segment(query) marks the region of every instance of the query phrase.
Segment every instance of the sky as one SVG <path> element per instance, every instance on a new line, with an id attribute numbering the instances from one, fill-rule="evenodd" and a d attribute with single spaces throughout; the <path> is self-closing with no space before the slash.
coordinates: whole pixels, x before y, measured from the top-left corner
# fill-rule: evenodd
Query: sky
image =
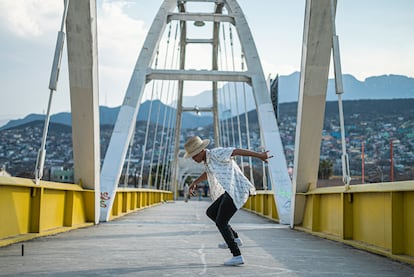
<path id="1" fill-rule="evenodd" d="M 63 6 L 63 1 L 49 0 L 0 0 L 0 126 L 12 119 L 22 118 L 31 113 L 45 114 L 49 97 L 48 87 L 57 34 L 60 28 Z M 340 41 L 342 71 L 346 74 L 351 74 L 361 81 L 368 77 L 389 74 L 394 74 L 414 77 L 414 0 L 338 0 L 336 20 L 336 31 Z M 112 107 L 121 105 L 134 66 L 147 32 L 163 0 L 97 0 L 98 26 L 99 98 L 100 105 Z M 305 4 L 305 0 L 238 0 L 246 16 L 260 56 L 265 76 L 288 75 L 300 69 Z M 60 76 L 57 90 L 53 95 L 51 114 L 70 110 L 70 101 L 66 51 L 64 51 Z"/>

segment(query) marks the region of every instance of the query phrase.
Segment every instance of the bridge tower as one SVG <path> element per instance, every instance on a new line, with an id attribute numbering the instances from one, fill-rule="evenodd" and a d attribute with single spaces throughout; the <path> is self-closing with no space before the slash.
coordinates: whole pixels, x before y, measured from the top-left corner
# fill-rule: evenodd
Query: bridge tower
<path id="1" fill-rule="evenodd" d="M 94 190 L 94 199 L 87 203 L 94 203 L 93 210 L 93 214 L 88 215 L 94 223 L 99 223 L 100 203 L 99 205 L 100 193 L 100 139 L 98 75 L 97 27 L 96 0 L 90 0 L 74 1 L 64 0 L 68 5 L 66 24 L 68 65 L 69 75 L 71 107 L 72 121 L 72 137 L 74 168 L 74 182 L 81 184 L 83 188 Z"/>
<path id="2" fill-rule="evenodd" d="M 339 48 L 339 39 L 336 33 L 335 20 L 337 0 L 323 0 L 311 1 L 306 1 L 303 40 L 301 70 L 296 131 L 293 180 L 292 214 L 291 226 L 302 224 L 305 211 L 306 199 L 305 193 L 316 187 L 318 176 L 318 169 L 320 157 L 320 150 L 322 135 L 330 63 L 332 58 L 335 80 L 335 88 L 338 99 L 338 105 L 342 144 L 342 172 L 345 191 L 349 189 L 350 179 L 349 162 L 346 150 L 344 121 L 342 103 L 342 94 L 344 93 Z"/>

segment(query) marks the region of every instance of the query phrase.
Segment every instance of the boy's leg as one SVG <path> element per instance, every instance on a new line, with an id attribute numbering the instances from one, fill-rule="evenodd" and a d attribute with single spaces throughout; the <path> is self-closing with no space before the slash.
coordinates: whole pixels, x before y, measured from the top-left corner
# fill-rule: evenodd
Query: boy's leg
<path id="1" fill-rule="evenodd" d="M 238 238 L 238 233 L 235 231 L 234 230 L 231 226 L 230 224 L 228 225 L 230 229 L 233 234 L 233 236 L 234 238 Z"/>
<path id="2" fill-rule="evenodd" d="M 217 213 L 222 199 L 223 199 L 224 195 L 225 194 L 223 194 L 210 205 L 206 211 L 206 215 L 213 221 L 216 222 Z"/>
<path id="3" fill-rule="evenodd" d="M 226 192 L 221 200 L 218 208 L 215 222 L 219 230 L 233 255 L 233 256 L 237 256 L 241 255 L 240 250 L 237 244 L 234 240 L 234 232 L 228 223 L 237 210 L 235 206 L 231 197 Z"/>

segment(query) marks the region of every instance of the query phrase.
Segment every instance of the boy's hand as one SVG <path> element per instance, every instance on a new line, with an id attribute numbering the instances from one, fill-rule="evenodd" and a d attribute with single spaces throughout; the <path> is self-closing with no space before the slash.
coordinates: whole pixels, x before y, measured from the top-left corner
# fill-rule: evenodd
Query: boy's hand
<path id="1" fill-rule="evenodd" d="M 260 158 L 263 162 L 268 163 L 268 159 L 273 158 L 273 155 L 269 156 L 269 150 L 268 150 L 264 152 L 262 152 L 258 155 L 260 155 Z"/>

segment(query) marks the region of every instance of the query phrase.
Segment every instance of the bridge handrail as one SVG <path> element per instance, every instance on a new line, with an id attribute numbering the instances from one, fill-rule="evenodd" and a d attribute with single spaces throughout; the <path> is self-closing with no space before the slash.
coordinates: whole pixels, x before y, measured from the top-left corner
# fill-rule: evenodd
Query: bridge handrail
<path id="1" fill-rule="evenodd" d="M 397 182 L 351 185 L 347 191 L 344 186 L 334 187 L 318 188 L 299 194 L 305 198 L 305 211 L 302 225 L 295 228 L 318 236 L 348 244 L 358 248 L 408 263 L 414 264 L 414 237 L 410 234 L 414 233 L 414 187 L 414 180 Z"/>
<path id="2" fill-rule="evenodd" d="M 381 192 L 404 191 L 414 191 L 414 181 L 399 181 L 397 182 L 375 183 L 368 184 L 350 185 L 349 190 L 345 191 L 345 186 L 334 186 L 330 187 L 316 188 L 305 193 L 298 193 L 296 194 L 307 195 L 317 194 L 338 193 L 344 192 L 351 193 L 374 192 Z"/>
<path id="3" fill-rule="evenodd" d="M 73 184 L 45 181 L 41 180 L 38 185 L 31 179 L 5 176 L 0 176 L 0 247 L 10 244 L 42 236 L 54 234 L 74 229 L 93 225 L 95 220 L 95 191 L 83 188 L 77 184 Z M 172 200 L 172 192 L 145 188 L 120 188 L 116 190 L 115 203 L 111 212 L 111 219 L 121 216 L 134 211 Z"/>

